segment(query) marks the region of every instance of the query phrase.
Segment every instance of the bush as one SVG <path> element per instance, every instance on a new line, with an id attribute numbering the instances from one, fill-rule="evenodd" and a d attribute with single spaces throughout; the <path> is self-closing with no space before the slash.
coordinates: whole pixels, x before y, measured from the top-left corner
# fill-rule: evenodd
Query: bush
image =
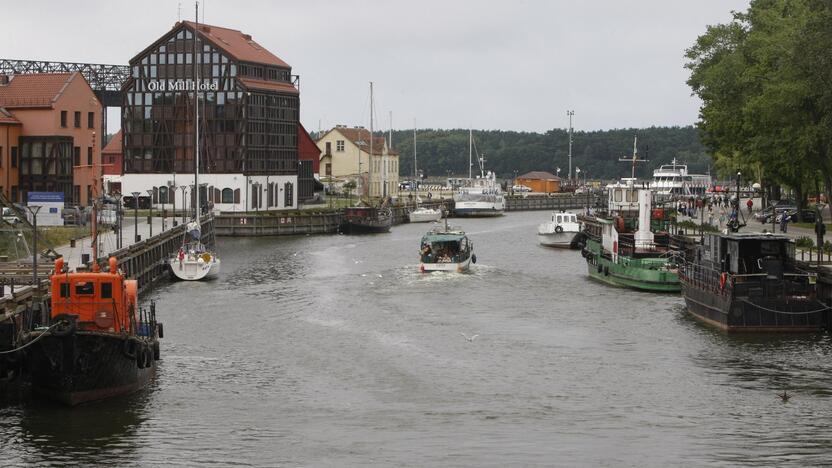
<path id="1" fill-rule="evenodd" d="M 806 236 L 802 236 L 802 237 L 797 238 L 795 242 L 796 247 L 804 249 L 808 249 L 814 247 L 814 242 L 811 238 Z"/>

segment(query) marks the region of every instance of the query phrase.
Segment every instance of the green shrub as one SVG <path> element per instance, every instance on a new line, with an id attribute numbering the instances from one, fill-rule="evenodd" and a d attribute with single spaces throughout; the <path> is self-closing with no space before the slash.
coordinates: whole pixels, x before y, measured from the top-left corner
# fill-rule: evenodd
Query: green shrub
<path id="1" fill-rule="evenodd" d="M 795 242 L 796 247 L 804 249 L 808 249 L 814 247 L 814 242 L 811 238 L 806 236 L 802 236 L 802 237 L 797 238 Z"/>

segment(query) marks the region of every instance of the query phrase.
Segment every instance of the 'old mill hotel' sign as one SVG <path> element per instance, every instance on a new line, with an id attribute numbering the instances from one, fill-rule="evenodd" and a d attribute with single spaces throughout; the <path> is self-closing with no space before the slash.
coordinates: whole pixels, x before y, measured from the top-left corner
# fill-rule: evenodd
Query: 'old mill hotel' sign
<path id="1" fill-rule="evenodd" d="M 217 82 L 207 81 L 200 81 L 198 84 L 195 80 L 189 79 L 173 79 L 171 80 L 155 80 L 147 82 L 147 89 L 152 92 L 181 91 L 218 91 L 219 89 Z"/>

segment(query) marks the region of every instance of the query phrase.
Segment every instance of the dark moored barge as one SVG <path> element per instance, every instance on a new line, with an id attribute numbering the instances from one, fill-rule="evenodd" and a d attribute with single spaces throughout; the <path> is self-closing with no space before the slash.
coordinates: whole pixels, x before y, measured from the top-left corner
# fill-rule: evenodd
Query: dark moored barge
<path id="1" fill-rule="evenodd" d="M 341 227 L 341 231 L 348 234 L 375 233 L 382 233 L 390 231 L 392 224 L 392 211 L 388 206 L 383 206 L 378 208 L 374 207 L 358 206 L 360 207 L 349 207 L 345 208 Z"/>
<path id="2" fill-rule="evenodd" d="M 695 318 L 725 331 L 792 332 L 812 331 L 829 328 L 832 324 L 832 314 L 828 305 L 817 298 L 817 275 L 799 268 L 794 261 L 794 243 L 786 236 L 767 234 L 732 234 L 706 234 L 701 245 L 697 245 L 688 253 L 679 274 L 687 309 Z"/>

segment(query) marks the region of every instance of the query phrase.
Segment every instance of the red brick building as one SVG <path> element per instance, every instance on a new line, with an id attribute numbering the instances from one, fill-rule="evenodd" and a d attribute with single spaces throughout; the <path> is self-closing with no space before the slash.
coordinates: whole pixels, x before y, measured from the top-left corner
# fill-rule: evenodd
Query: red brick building
<path id="1" fill-rule="evenodd" d="M 87 205 L 95 192 L 100 190 L 101 171 L 100 160 L 101 115 L 102 107 L 88 83 L 79 72 L 55 74 L 28 74 L 12 76 L 0 76 L 0 185 L 5 196 L 16 202 L 25 202 L 29 191 L 63 192 L 66 205 Z"/>

